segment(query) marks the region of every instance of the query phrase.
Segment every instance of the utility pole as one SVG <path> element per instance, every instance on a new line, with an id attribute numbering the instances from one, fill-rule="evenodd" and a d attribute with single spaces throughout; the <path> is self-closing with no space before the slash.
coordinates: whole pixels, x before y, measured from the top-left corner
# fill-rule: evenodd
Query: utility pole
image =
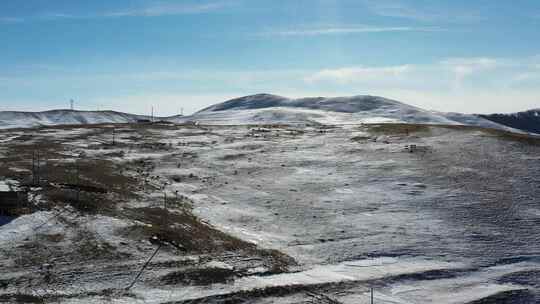
<path id="1" fill-rule="evenodd" d="M 375 303 L 374 302 L 373 288 L 370 288 L 371 298 L 371 304 Z"/>
<path id="2" fill-rule="evenodd" d="M 152 105 L 151 110 L 151 121 L 153 124 L 154 120 L 154 108 Z"/>
<path id="3" fill-rule="evenodd" d="M 169 228 L 169 216 L 167 208 L 167 198 L 166 191 L 164 188 L 164 220 L 166 229 L 168 226 Z"/>
<path id="4" fill-rule="evenodd" d="M 180 114 L 182 117 L 183 115 L 183 109 L 184 111 L 183 107 L 181 107 Z"/>
<path id="5" fill-rule="evenodd" d="M 70 109 L 73 110 L 74 110 L 74 100 L 72 99 L 70 99 Z"/>
<path id="6" fill-rule="evenodd" d="M 113 126 L 112 133 L 112 145 L 115 145 L 115 129 Z"/>
<path id="7" fill-rule="evenodd" d="M 164 209 L 166 212 L 167 208 L 167 197 L 165 189 L 164 191 Z"/>
<path id="8" fill-rule="evenodd" d="M 37 184 L 39 187 L 40 183 L 40 155 L 38 150 L 37 153 L 37 171 L 36 169 L 37 173 Z"/>
<path id="9" fill-rule="evenodd" d="M 79 182 L 80 184 L 79 177 L 79 168 L 78 159 L 75 160 L 76 172 L 76 180 L 77 194 L 76 198 L 77 202 L 77 204 L 79 204 L 80 198 L 80 187 Z"/>
<path id="10" fill-rule="evenodd" d="M 32 185 L 35 185 L 36 183 L 36 176 L 35 159 L 35 149 L 32 153 Z"/>

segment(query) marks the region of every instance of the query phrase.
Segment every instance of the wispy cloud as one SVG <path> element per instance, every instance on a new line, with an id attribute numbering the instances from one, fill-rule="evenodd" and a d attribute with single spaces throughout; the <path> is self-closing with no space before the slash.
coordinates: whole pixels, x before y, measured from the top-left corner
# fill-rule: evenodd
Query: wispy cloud
<path id="1" fill-rule="evenodd" d="M 102 14 L 103 17 L 120 17 L 135 16 L 152 17 L 168 15 L 195 14 L 218 10 L 228 6 L 232 3 L 220 1 L 222 2 L 193 3 L 191 4 L 165 3 L 155 4 L 143 7 L 116 11 L 108 12 Z"/>
<path id="2" fill-rule="evenodd" d="M 302 79 L 309 88 L 316 89 L 323 88 L 341 92 L 365 93 L 385 96 L 406 102 L 410 102 L 421 107 L 445 111 L 478 112 L 482 113 L 491 112 L 509 112 L 537 107 L 540 82 L 540 74 L 535 57 L 521 58 L 472 57 L 468 58 L 447 58 L 432 63 L 379 66 L 349 66 L 323 69 L 311 72 Z"/>
<path id="3" fill-rule="evenodd" d="M 24 18 L 16 17 L 0 17 L 0 23 L 17 23 L 24 22 L 25 20 Z"/>
<path id="4" fill-rule="evenodd" d="M 336 82 L 340 84 L 348 84 L 358 82 L 367 82 L 388 81 L 391 79 L 398 79 L 409 73 L 411 70 L 417 68 L 413 65 L 400 65 L 398 66 L 376 67 L 347 67 L 332 69 L 325 69 L 317 72 L 305 78 L 306 82 L 310 83 L 331 81 L 332 82 Z"/>
<path id="5" fill-rule="evenodd" d="M 467 87 L 472 87 L 476 86 L 498 88 L 526 85 L 530 86 L 533 80 L 538 80 L 538 67 L 533 58 L 516 59 L 481 57 L 474 57 L 470 58 L 451 58 L 428 64 L 414 64 L 374 67 L 356 66 L 325 69 L 314 72 L 304 78 L 305 83 L 312 84 L 363 85 L 371 87 L 400 87 L 420 89 L 429 89 L 438 88 L 444 90 L 450 90 L 459 91 Z"/>
<path id="6" fill-rule="evenodd" d="M 400 0 L 395 0 L 391 1 L 385 0 L 363 0 L 364 5 L 374 14 L 384 17 L 388 17 L 408 19 L 424 22 L 434 22 L 438 21 L 451 22 L 467 22 L 476 21 L 484 19 L 481 14 L 470 10 L 468 11 L 452 11 L 448 8 L 423 5 L 414 5 L 408 2 Z"/>
<path id="7" fill-rule="evenodd" d="M 307 28 L 302 29 L 286 30 L 282 30 L 263 32 L 262 35 L 292 36 L 309 36 L 332 35 L 342 35 L 355 34 L 372 33 L 395 32 L 430 32 L 441 31 L 444 29 L 432 27 L 407 27 L 405 26 L 399 27 L 369 26 L 331 26 L 327 27 Z"/>
<path id="8" fill-rule="evenodd" d="M 67 19 L 81 19 L 93 17 L 89 15 L 77 15 L 62 13 L 53 13 L 47 12 L 49 13 L 43 13 L 37 16 L 36 19 L 45 20 Z"/>
<path id="9" fill-rule="evenodd" d="M 453 84 L 455 90 L 461 88 L 465 78 L 476 73 L 482 72 L 495 69 L 504 66 L 506 62 L 500 59 L 496 59 L 484 57 L 479 58 L 453 58 L 444 60 L 439 63 L 440 67 L 441 68 L 446 71 L 447 70 L 454 74 L 454 82 Z"/>
<path id="10" fill-rule="evenodd" d="M 395 17 L 420 20 L 427 21 L 436 18 L 438 14 L 431 12 L 420 11 L 412 7 L 407 6 L 403 3 L 398 2 L 378 1 L 373 1 L 369 0 L 364 2 L 371 11 L 376 14 L 381 16 L 388 17 Z"/>
<path id="11" fill-rule="evenodd" d="M 122 9 L 111 11 L 96 12 L 87 14 L 73 14 L 61 12 L 45 12 L 30 16 L 20 17 L 0 17 L 0 23 L 19 23 L 29 21 L 46 21 L 68 19 L 83 19 L 106 18 L 135 17 L 153 17 L 190 14 L 200 14 L 223 9 L 233 4 L 233 1 L 214 1 L 212 2 L 174 3 L 167 2 L 153 3 L 138 7 Z"/>

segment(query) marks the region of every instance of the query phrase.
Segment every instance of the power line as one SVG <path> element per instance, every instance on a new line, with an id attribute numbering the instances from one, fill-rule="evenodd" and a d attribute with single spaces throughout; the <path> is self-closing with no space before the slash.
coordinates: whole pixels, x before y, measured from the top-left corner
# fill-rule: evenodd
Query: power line
<path id="1" fill-rule="evenodd" d="M 132 282 L 127 288 L 126 286 L 126 290 L 130 290 L 136 283 L 139 278 L 142 274 L 151 261 L 157 254 L 160 249 L 161 249 L 162 243 L 160 242 L 157 248 L 143 266 Z"/>

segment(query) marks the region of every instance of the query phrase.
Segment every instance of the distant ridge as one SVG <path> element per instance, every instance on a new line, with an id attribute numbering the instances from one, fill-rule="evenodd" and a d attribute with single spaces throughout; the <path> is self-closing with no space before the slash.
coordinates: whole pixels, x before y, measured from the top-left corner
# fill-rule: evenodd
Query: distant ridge
<path id="1" fill-rule="evenodd" d="M 456 113 L 446 113 L 429 111 L 400 102 L 382 97 L 367 95 L 362 95 L 347 97 L 311 97 L 294 99 L 270 94 L 257 94 L 233 99 L 207 107 L 190 116 L 155 117 L 154 120 L 182 123 L 222 124 L 231 125 L 260 124 L 326 124 L 330 125 L 372 123 L 407 123 L 422 124 L 467 125 L 516 131 L 516 130 L 476 115 L 472 115 Z M 113 111 L 83 111 L 62 109 L 39 112 L 26 112 L 8 111 L 0 112 L 0 129 L 60 125 L 78 125 L 112 123 L 132 123 L 151 120 L 150 116 L 132 114 Z"/>
<path id="2" fill-rule="evenodd" d="M 214 111 L 234 110 L 257 109 L 276 107 L 281 107 L 302 108 L 347 113 L 353 113 L 374 110 L 378 108 L 402 106 L 411 109 L 421 110 L 421 109 L 393 100 L 381 97 L 368 95 L 362 95 L 347 97 L 335 97 L 331 98 L 321 97 L 310 97 L 295 99 L 290 99 L 285 97 L 269 94 L 257 94 L 255 95 L 247 96 L 234 99 L 209 107 L 198 112 L 201 113 Z"/>
<path id="3" fill-rule="evenodd" d="M 151 120 L 150 116 L 132 114 L 108 110 L 102 111 L 86 111 L 61 109 L 38 112 L 6 111 L 0 112 L 0 128 L 26 128 L 42 126 L 65 125 L 84 125 L 91 124 L 114 123 L 133 123 L 144 120 Z M 156 117 L 157 121 L 163 118 Z M 170 116 L 168 119 L 175 118 Z"/>
<path id="4" fill-rule="evenodd" d="M 484 118 L 492 121 L 496 123 L 508 126 L 513 128 L 522 130 L 531 133 L 540 134 L 540 109 L 533 109 L 531 110 L 508 114 L 501 114 L 479 115 Z"/>
<path id="5" fill-rule="evenodd" d="M 293 99 L 281 96 L 269 94 L 257 94 L 228 100 L 203 109 L 191 116 L 183 117 L 178 121 L 196 121 L 209 124 L 215 123 L 222 124 L 295 123 L 338 124 L 373 123 L 411 123 L 457 125 L 467 125 L 516 131 L 510 128 L 475 115 L 429 111 L 397 101 L 378 96 L 362 95 L 347 97 L 312 97 Z"/>

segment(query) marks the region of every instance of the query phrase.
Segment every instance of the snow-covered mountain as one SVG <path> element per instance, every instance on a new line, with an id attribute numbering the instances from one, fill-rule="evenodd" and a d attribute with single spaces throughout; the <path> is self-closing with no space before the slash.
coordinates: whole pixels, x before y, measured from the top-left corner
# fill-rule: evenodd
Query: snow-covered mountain
<path id="1" fill-rule="evenodd" d="M 516 113 L 508 114 L 501 114 L 479 115 L 484 118 L 492 121 L 496 123 L 501 124 L 517 129 L 532 133 L 540 134 L 540 108 Z"/>
<path id="2" fill-rule="evenodd" d="M 230 100 L 208 107 L 190 116 L 178 118 L 180 122 L 189 121 L 196 121 L 207 124 L 242 124 L 273 123 L 309 123 L 332 124 L 383 123 L 400 123 L 442 124 L 451 125 L 470 125 L 491 128 L 510 129 L 506 127 L 475 115 L 436 112 L 424 110 L 401 102 L 381 97 L 365 95 L 346 97 L 325 98 L 321 97 L 293 99 L 269 94 L 258 94 Z"/>
<path id="3" fill-rule="evenodd" d="M 157 117 L 156 120 L 168 121 L 177 123 L 194 122 L 205 124 L 222 124 L 226 125 L 249 124 L 348 124 L 371 123 L 407 123 L 457 125 L 467 125 L 510 130 L 515 130 L 484 118 L 474 115 L 428 111 L 397 101 L 375 96 L 364 95 L 348 97 L 337 97 L 331 98 L 319 97 L 294 99 L 268 94 L 258 94 L 234 99 L 208 107 L 190 116 Z M 143 116 L 111 111 L 89 111 L 54 110 L 42 112 L 0 112 L 0 128 L 23 128 L 47 125 L 116 123 L 131 123 L 151 119 L 147 116 Z"/>

